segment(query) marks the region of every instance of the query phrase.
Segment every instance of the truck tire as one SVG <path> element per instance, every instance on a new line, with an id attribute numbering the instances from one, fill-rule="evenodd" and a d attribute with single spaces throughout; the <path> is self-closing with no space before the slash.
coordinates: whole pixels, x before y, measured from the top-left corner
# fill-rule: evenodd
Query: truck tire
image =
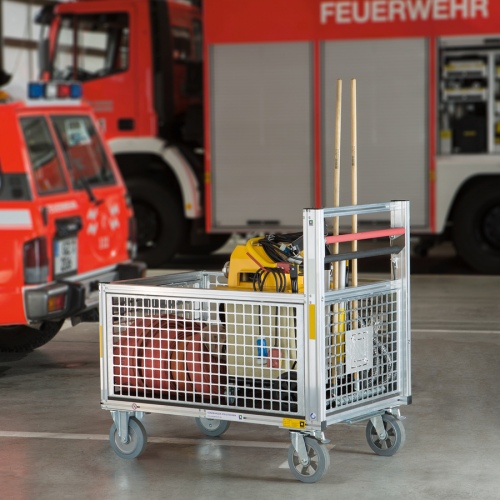
<path id="1" fill-rule="evenodd" d="M 479 272 L 489 274 L 500 274 L 500 182 L 488 180 L 473 186 L 459 199 L 454 210 L 453 227 L 453 240 L 457 252 L 467 264 Z"/>
<path id="2" fill-rule="evenodd" d="M 145 261 L 150 268 L 158 267 L 170 260 L 178 253 L 185 238 L 187 227 L 182 208 L 180 197 L 157 183 L 143 179 L 132 179 L 126 183 L 132 201 L 137 227 L 138 260 Z"/>
<path id="3" fill-rule="evenodd" d="M 26 353 L 44 345 L 55 337 L 62 327 L 64 320 L 58 321 L 47 321 L 42 323 L 39 329 L 33 328 L 26 325 L 20 325 L 4 326 L 0 327 L 0 352 L 9 352 Z"/>
<path id="4" fill-rule="evenodd" d="M 198 245 L 192 245 L 188 242 L 183 245 L 179 253 L 186 255 L 208 255 L 218 250 L 224 246 L 228 241 L 232 234 L 211 234 L 206 236 L 206 240 L 202 244 Z"/>

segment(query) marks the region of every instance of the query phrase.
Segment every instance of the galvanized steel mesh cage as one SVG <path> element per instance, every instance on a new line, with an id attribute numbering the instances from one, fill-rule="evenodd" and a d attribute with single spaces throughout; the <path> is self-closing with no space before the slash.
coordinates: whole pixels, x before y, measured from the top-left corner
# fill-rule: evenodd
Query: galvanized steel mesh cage
<path id="1" fill-rule="evenodd" d="M 408 202 L 391 202 L 382 204 L 304 211 L 304 290 L 293 294 L 229 289 L 222 273 L 190 272 L 101 285 L 101 365 L 102 407 L 111 410 L 156 412 L 213 417 L 218 412 L 224 417 L 316 432 L 335 422 L 352 420 L 407 403 L 410 397 L 410 335 L 408 266 L 409 258 L 409 225 Z M 389 246 L 340 255 L 327 255 L 325 229 L 331 218 L 374 212 L 387 213 L 387 228 L 365 234 L 351 235 L 351 239 L 389 238 Z M 388 255 L 389 275 L 337 290 L 330 288 L 329 262 L 374 256 Z"/>

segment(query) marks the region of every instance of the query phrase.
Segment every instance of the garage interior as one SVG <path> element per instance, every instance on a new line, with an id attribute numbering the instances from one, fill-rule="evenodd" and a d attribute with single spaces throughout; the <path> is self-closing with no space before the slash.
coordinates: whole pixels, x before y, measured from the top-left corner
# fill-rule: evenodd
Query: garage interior
<path id="1" fill-rule="evenodd" d="M 292 477 L 287 460 L 290 438 L 287 430 L 271 426 L 233 422 L 223 436 L 211 438 L 201 433 L 192 417 L 155 414 L 145 415 L 143 422 L 148 434 L 147 448 L 138 459 L 122 460 L 110 447 L 111 414 L 100 408 L 100 344 L 98 323 L 83 323 L 73 327 L 68 320 L 59 334 L 46 345 L 27 354 L 0 353 L 0 390 L 3 398 L 0 414 L 0 498 L 21 500 L 86 499 L 90 498 L 130 500 L 137 497 L 182 499 L 253 499 L 257 498 L 374 499 L 498 499 L 498 456 L 500 447 L 498 381 L 500 377 L 500 311 L 498 295 L 500 277 L 474 274 L 456 258 L 436 267 L 412 257 L 411 293 L 412 405 L 401 407 L 407 442 L 395 456 L 385 457 L 374 454 L 367 445 L 365 434 L 366 422 L 331 425 L 325 432 L 331 466 L 319 483 L 303 484 Z M 26 22 L 46 0 L 0 0 L 23 26 L 4 23 L 5 67 L 21 81 L 35 79 L 38 30 Z M 454 121 L 458 131 L 476 127 L 478 140 L 449 141 L 446 135 L 439 145 L 443 152 L 480 153 L 488 148 L 497 153 L 499 128 L 487 141 L 482 123 Z M 183 268 L 202 269 L 213 264 L 210 256 L 177 259 L 162 269 L 149 270 L 149 275 L 176 272 Z M 229 219 L 238 215 L 226 206 L 227 198 L 219 199 L 215 212 Z M 414 183 L 424 185 L 428 173 L 413 168 Z M 476 105 L 466 118 L 486 115 L 484 109 Z M 411 41 L 408 46 L 418 54 L 423 54 L 421 44 Z M 423 214 L 429 200 L 417 196 Z M 300 168 L 304 160 L 290 152 L 291 157 Z M 411 112 L 425 115 L 425 110 L 417 105 Z M 233 166 L 229 162 L 223 178 L 227 180 Z M 23 90 L 16 79 L 11 92 Z M 295 182 L 298 193 L 304 192 L 302 182 Z M 249 166 L 251 181 L 260 182 Z M 325 156 L 331 157 L 333 146 L 329 144 Z M 402 154 L 407 154 L 408 145 L 400 144 Z M 410 67 L 415 64 L 415 57 L 406 61 Z M 241 199 L 239 190 L 229 194 Z M 408 69 L 396 63 L 404 75 Z M 369 184 L 370 193 L 380 191 Z M 333 116 L 327 134 L 333 131 Z M 303 141 L 311 139 L 298 131 Z M 381 175 L 377 182 L 386 184 Z M 422 89 L 413 79 L 410 83 Z"/>
<path id="2" fill-rule="evenodd" d="M 498 297 L 499 277 L 440 275 L 415 275 L 411 277 L 412 299 L 412 382 L 413 405 L 402 407 L 406 432 L 406 445 L 393 457 L 378 457 L 367 447 L 364 422 L 354 425 L 337 424 L 327 428 L 331 466 L 321 481 L 315 484 L 301 484 L 292 477 L 287 462 L 287 451 L 290 444 L 287 431 L 269 426 L 233 422 L 223 437 L 209 438 L 200 433 L 192 418 L 156 414 L 145 416 L 144 423 L 149 434 L 147 447 L 140 459 L 125 461 L 116 456 L 109 445 L 110 413 L 99 408 L 99 350 L 98 325 L 90 323 L 66 328 L 49 344 L 27 355 L 1 354 L 0 379 L 3 410 L 0 414 L 0 474 L 3 498 L 86 498 L 127 499 L 146 494 L 150 498 L 292 498 L 298 495 L 307 498 L 397 498 L 401 497 L 439 499 L 477 498 L 492 499 L 498 497 L 497 460 L 500 439 L 498 431 L 499 400 L 496 396 L 500 369 L 500 341 Z"/>

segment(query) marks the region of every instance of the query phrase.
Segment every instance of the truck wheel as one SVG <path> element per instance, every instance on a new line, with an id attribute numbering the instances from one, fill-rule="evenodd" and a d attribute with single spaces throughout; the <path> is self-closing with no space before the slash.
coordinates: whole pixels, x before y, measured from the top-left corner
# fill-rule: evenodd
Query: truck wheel
<path id="1" fill-rule="evenodd" d="M 47 321 L 42 323 L 39 329 L 33 328 L 26 325 L 20 325 L 4 326 L 0 327 L 0 352 L 12 352 L 25 353 L 30 352 L 35 349 L 42 346 L 54 338 L 61 328 L 65 320 L 59 321 Z"/>
<path id="2" fill-rule="evenodd" d="M 500 274 L 500 182 L 489 181 L 477 184 L 469 189 L 458 201 L 454 211 L 453 230 L 453 239 L 457 252 L 471 267 L 480 272 L 490 274 Z"/>
<path id="3" fill-rule="evenodd" d="M 230 234 L 211 234 L 206 236 L 206 241 L 199 245 L 190 245 L 189 243 L 185 243 L 181 248 L 180 253 L 187 255 L 208 255 L 223 247 L 228 241 L 231 236 Z"/>
<path id="4" fill-rule="evenodd" d="M 180 199 L 174 194 L 160 185 L 141 179 L 132 179 L 127 184 L 128 190 L 131 197 L 137 226 L 138 259 L 146 262 L 149 267 L 158 267 L 174 257 L 179 250 L 186 234 L 186 224 Z"/>

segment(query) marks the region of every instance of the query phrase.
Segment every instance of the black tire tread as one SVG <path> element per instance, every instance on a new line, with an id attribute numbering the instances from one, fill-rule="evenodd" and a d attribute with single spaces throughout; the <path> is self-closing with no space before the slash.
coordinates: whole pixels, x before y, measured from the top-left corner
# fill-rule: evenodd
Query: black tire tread
<path id="1" fill-rule="evenodd" d="M 471 186 L 459 199 L 454 209 L 453 226 L 453 241 L 458 254 L 465 262 L 475 270 L 482 273 L 495 274 L 500 273 L 500 250 L 492 247 L 481 233 L 482 214 L 489 207 L 500 206 L 500 182 L 489 179 Z"/>
<path id="2" fill-rule="evenodd" d="M 0 352 L 28 353 L 44 345 L 54 338 L 61 328 L 65 320 L 58 321 L 47 321 L 42 323 L 39 330 L 26 325 L 0 326 Z"/>
<path id="3" fill-rule="evenodd" d="M 152 180 L 133 178 L 127 181 L 127 187 L 134 206 L 140 203 L 148 204 L 155 209 L 162 225 L 158 239 L 152 247 L 138 247 L 138 259 L 147 263 L 148 267 L 158 267 L 170 260 L 178 253 L 186 237 L 187 225 L 182 208 L 182 204 L 178 195 L 160 184 Z M 141 221 L 136 219 L 139 233 Z"/>

